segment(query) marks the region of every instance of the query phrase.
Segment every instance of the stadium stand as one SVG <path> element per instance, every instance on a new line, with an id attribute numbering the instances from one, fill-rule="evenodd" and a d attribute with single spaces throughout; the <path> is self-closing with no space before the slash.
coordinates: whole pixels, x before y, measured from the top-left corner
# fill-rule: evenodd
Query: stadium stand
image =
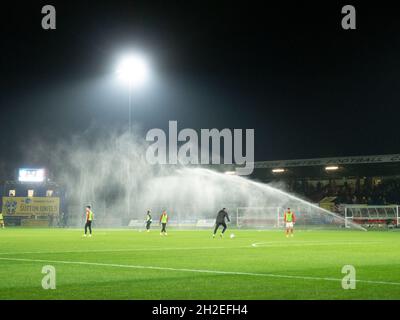
<path id="1" fill-rule="evenodd" d="M 271 161 L 255 162 L 255 170 L 250 178 L 267 183 L 272 183 L 277 187 L 300 196 L 313 203 L 320 203 L 324 198 L 333 197 L 336 204 L 356 204 L 379 205 L 400 204 L 400 154 L 385 155 L 323 158 Z M 232 170 L 232 167 L 222 167 L 221 170 Z M 333 170 L 327 170 L 330 166 Z"/>

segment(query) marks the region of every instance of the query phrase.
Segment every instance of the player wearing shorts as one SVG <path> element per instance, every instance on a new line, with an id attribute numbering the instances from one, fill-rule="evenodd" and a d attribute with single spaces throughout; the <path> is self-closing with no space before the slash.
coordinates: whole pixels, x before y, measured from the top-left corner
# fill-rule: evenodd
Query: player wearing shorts
<path id="1" fill-rule="evenodd" d="M 293 238 L 294 226 L 296 218 L 295 213 L 289 209 L 288 207 L 286 212 L 285 210 L 284 217 L 285 229 L 286 237 L 289 237 L 289 233 Z"/>

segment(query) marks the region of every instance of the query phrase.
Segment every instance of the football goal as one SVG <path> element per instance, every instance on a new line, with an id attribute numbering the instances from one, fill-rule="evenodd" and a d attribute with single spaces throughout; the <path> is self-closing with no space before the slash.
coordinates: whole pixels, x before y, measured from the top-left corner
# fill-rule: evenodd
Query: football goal
<path id="1" fill-rule="evenodd" d="M 236 217 L 237 227 L 241 228 L 272 229 L 284 228 L 284 223 L 283 218 L 286 207 L 271 207 L 237 207 Z M 299 206 L 291 206 L 291 210 L 296 214 L 296 228 L 305 228 L 303 229 L 312 228 L 343 228 L 345 225 L 345 220 L 343 217 L 319 207 L 314 204 Z M 350 222 L 349 225 L 353 225 Z"/>
<path id="2" fill-rule="evenodd" d="M 281 223 L 282 223 L 280 215 L 281 207 L 238 207 L 236 211 L 236 222 L 238 228 L 258 228 L 262 229 L 279 228 Z"/>

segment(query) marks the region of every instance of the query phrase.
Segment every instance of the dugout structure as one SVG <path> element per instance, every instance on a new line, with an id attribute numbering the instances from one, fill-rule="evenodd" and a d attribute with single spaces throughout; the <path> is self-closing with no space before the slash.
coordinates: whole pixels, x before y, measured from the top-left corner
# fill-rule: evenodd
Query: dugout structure
<path id="1" fill-rule="evenodd" d="M 350 223 L 356 223 L 362 225 L 366 227 L 399 227 L 400 223 L 399 214 L 399 205 L 381 205 L 377 206 L 363 205 L 346 205 L 344 210 L 345 220 L 345 226 L 348 227 Z"/>

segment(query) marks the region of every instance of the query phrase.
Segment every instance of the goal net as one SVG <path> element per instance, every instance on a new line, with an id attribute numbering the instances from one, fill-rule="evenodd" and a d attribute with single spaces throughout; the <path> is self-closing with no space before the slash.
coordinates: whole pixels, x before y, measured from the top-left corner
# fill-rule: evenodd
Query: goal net
<path id="1" fill-rule="evenodd" d="M 236 223 L 238 228 L 257 228 L 264 229 L 277 228 L 281 225 L 280 212 L 280 207 L 237 207 Z"/>
<path id="2" fill-rule="evenodd" d="M 237 210 L 237 215 L 236 219 L 238 228 L 274 229 L 284 228 L 284 213 L 287 208 L 285 207 L 239 207 Z M 315 205 L 310 205 L 306 206 L 291 206 L 291 210 L 296 214 L 296 228 L 308 229 L 309 228 L 333 229 L 338 228 L 344 228 L 345 224 L 345 219 L 338 215 L 330 212 Z M 349 225 L 354 226 L 350 222 Z"/>
<path id="3" fill-rule="evenodd" d="M 365 227 L 395 227 L 399 226 L 400 222 L 399 215 L 399 206 L 395 205 L 382 205 L 378 206 L 360 205 L 347 205 L 345 208 L 345 217 L 346 227 L 351 223 L 356 223 Z"/>

